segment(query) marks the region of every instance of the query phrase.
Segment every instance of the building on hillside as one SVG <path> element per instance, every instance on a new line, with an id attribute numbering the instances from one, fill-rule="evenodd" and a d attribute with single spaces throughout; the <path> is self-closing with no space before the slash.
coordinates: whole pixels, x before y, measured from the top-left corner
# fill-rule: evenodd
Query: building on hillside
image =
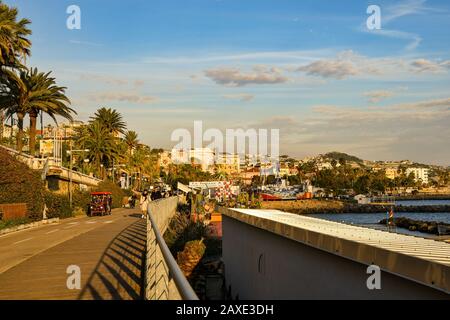
<path id="1" fill-rule="evenodd" d="M 429 174 L 429 169 L 427 168 L 412 167 L 406 169 L 406 174 L 408 177 L 411 173 L 414 174 L 415 180 L 417 182 L 422 182 L 422 184 L 428 184 L 429 180 L 428 178 Z"/>
<path id="2" fill-rule="evenodd" d="M 3 138 L 10 138 L 16 136 L 18 129 L 17 125 L 11 126 L 7 124 L 4 124 L 3 131 Z"/>
<path id="3" fill-rule="evenodd" d="M 247 185 L 251 185 L 254 177 L 256 176 L 260 176 L 260 169 L 257 167 L 252 167 L 254 168 L 249 168 L 240 172 L 239 176 L 243 182 Z"/>
<path id="4" fill-rule="evenodd" d="M 267 176 L 272 175 L 279 176 L 280 172 L 280 166 L 278 162 L 263 162 L 265 163 L 261 163 L 260 170 L 260 175 L 263 176 Z"/>
<path id="5" fill-rule="evenodd" d="M 207 172 L 214 173 L 215 156 L 214 151 L 209 148 L 193 148 L 189 150 L 177 149 L 172 149 L 171 154 L 171 159 L 174 164 L 188 164 L 199 165 L 202 171 Z"/>
<path id="6" fill-rule="evenodd" d="M 389 179 L 393 180 L 399 176 L 398 168 L 396 167 L 389 167 L 385 169 L 385 176 Z"/>
<path id="7" fill-rule="evenodd" d="M 298 173 L 298 169 L 296 168 L 290 168 L 290 167 L 285 165 L 281 165 L 280 168 L 280 175 L 281 177 L 288 176 L 297 175 Z"/>
<path id="8" fill-rule="evenodd" d="M 332 166 L 331 162 L 319 162 L 315 164 L 317 165 L 316 166 L 319 171 L 329 169 L 333 169 L 333 164 Z M 338 166 L 338 164 L 335 165 Z"/>
<path id="9" fill-rule="evenodd" d="M 82 121 L 75 121 L 71 122 L 68 122 L 62 123 L 57 126 L 50 125 L 50 124 L 44 127 L 43 130 L 42 135 L 44 139 L 53 139 L 55 136 L 59 138 L 68 139 L 72 138 L 75 136 L 77 128 L 80 128 L 85 125 Z"/>
<path id="10" fill-rule="evenodd" d="M 240 158 L 238 154 L 234 154 L 222 153 L 223 154 L 218 154 L 216 157 L 215 167 L 217 172 L 222 172 L 231 175 L 239 174 L 241 170 L 241 163 Z"/>
<path id="11" fill-rule="evenodd" d="M 162 170 L 166 171 L 172 163 L 171 152 L 167 151 L 164 151 L 158 154 L 158 167 L 162 168 Z"/>
<path id="12" fill-rule="evenodd" d="M 354 196 L 354 201 L 355 199 L 358 203 L 359 204 L 369 204 L 371 201 L 371 199 L 365 195 L 361 194 L 357 194 L 359 195 Z"/>

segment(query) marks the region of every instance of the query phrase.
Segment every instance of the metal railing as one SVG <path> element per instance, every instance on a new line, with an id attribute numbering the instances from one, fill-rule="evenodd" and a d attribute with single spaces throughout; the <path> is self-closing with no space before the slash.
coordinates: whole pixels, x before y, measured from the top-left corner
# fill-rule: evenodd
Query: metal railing
<path id="1" fill-rule="evenodd" d="M 145 264 L 145 298 L 148 300 L 198 300 L 198 297 L 182 272 L 164 240 L 162 236 L 168 227 L 171 218 L 175 215 L 178 201 L 178 197 L 171 197 L 154 201 L 149 203 L 147 211 L 147 243 Z"/>
<path id="2" fill-rule="evenodd" d="M 42 175 L 48 175 L 49 171 L 54 170 L 59 171 L 58 176 L 68 180 L 72 173 L 74 180 L 78 183 L 83 183 L 89 185 L 98 185 L 102 180 L 80 172 L 69 169 L 60 165 L 60 160 L 53 157 L 39 158 L 34 157 L 30 155 L 24 153 L 20 153 L 14 149 L 1 145 L 0 146 L 23 163 L 27 165 L 30 169 L 37 170 L 41 170 Z"/>

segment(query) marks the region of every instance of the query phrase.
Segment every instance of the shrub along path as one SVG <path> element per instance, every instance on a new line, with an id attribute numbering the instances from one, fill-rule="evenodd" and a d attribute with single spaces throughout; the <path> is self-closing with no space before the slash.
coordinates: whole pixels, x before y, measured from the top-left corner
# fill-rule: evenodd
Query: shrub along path
<path id="1" fill-rule="evenodd" d="M 111 216 L 89 218 L 85 217 L 65 220 L 58 224 L 45 226 L 0 237 L 0 300 L 7 299 L 141 299 L 141 288 L 143 257 L 145 246 L 145 220 L 140 219 L 137 211 L 126 209 L 116 209 Z M 67 284 L 68 275 L 67 268 L 72 265 L 78 266 L 81 272 L 80 289 L 68 289 Z"/>

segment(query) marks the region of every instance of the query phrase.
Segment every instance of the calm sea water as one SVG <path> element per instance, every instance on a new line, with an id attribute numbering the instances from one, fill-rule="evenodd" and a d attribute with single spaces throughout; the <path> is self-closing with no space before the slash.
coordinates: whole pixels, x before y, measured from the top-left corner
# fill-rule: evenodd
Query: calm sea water
<path id="1" fill-rule="evenodd" d="M 385 229 L 385 226 L 378 224 L 380 220 L 387 218 L 387 213 L 345 213 L 341 214 L 317 214 L 307 215 L 309 216 L 321 219 L 338 222 L 363 226 L 378 229 Z M 404 217 L 416 220 L 433 221 L 446 223 L 450 223 L 450 213 L 429 213 L 419 212 L 407 213 L 399 212 L 395 213 L 395 217 Z M 450 204 L 450 200 L 414 200 L 408 201 L 396 201 L 396 204 L 409 205 L 427 205 Z M 396 228 L 396 232 L 404 234 L 418 235 L 424 237 L 433 237 L 435 236 L 419 232 L 415 232 L 400 228 Z"/>
<path id="2" fill-rule="evenodd" d="M 383 213 L 345 213 L 341 214 L 318 214 L 308 215 L 317 218 L 324 219 L 337 222 L 341 222 L 360 225 L 364 225 L 377 224 L 381 220 L 387 218 L 387 214 Z M 416 220 L 420 220 L 433 221 L 439 222 L 450 223 L 450 213 L 402 213 L 395 213 L 395 217 L 404 217 Z"/>

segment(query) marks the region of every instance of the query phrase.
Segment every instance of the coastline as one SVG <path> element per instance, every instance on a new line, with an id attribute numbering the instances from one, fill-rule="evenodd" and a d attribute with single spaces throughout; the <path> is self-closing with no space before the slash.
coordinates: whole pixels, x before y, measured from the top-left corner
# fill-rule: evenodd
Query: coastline
<path id="1" fill-rule="evenodd" d="M 385 213 L 390 209 L 390 205 L 364 204 L 364 205 L 334 200 L 314 200 L 279 201 L 262 202 L 262 209 L 274 209 L 299 214 L 306 214 L 359 213 Z M 393 208 L 394 212 L 415 213 L 413 212 L 436 213 L 450 213 L 450 205 L 434 205 L 412 206 L 395 205 Z"/>
<path id="2" fill-rule="evenodd" d="M 450 200 L 450 194 L 419 194 L 415 195 L 410 195 L 392 196 L 396 200 L 400 201 L 405 200 Z"/>

